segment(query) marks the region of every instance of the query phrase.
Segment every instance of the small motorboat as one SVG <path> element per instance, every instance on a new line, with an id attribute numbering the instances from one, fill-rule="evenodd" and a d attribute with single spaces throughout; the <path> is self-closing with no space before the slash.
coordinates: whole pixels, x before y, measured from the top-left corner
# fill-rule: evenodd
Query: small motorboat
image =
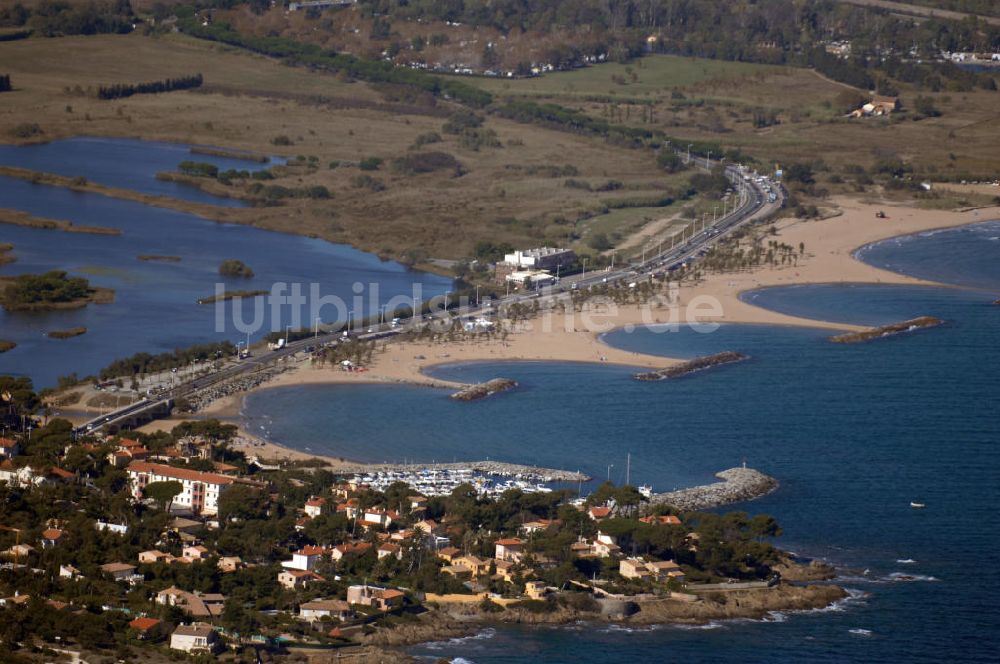
<path id="1" fill-rule="evenodd" d="M 921 509 L 926 507 L 925 503 L 923 503 L 911 501 L 909 505 L 913 508 Z"/>

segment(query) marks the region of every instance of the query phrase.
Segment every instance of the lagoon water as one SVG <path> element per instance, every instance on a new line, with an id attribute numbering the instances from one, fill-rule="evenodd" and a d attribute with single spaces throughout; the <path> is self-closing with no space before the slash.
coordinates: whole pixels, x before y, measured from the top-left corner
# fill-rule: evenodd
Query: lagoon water
<path id="1" fill-rule="evenodd" d="M 0 144 L 0 165 L 17 167 L 71 177 L 82 176 L 99 184 L 151 194 L 227 207 L 240 207 L 247 204 L 239 199 L 220 198 L 189 185 L 156 179 L 156 173 L 176 171 L 179 164 L 186 160 L 211 163 L 223 170 L 259 170 L 284 160 L 273 159 L 268 163 L 191 153 L 191 145 L 121 138 L 77 137 L 44 143 L 21 146 Z"/>
<path id="2" fill-rule="evenodd" d="M 998 246 L 988 235 L 960 230 L 874 248 L 899 271 L 923 272 L 942 240 L 968 258 L 950 268 L 953 281 L 993 290 L 845 285 L 774 288 L 746 295 L 753 302 L 797 315 L 876 325 L 926 313 L 946 319 L 946 326 L 849 347 L 828 342 L 826 330 L 728 324 L 712 334 L 639 332 L 608 334 L 607 343 L 633 350 L 686 358 L 726 349 L 747 352 L 753 359 L 675 380 L 650 383 L 633 382 L 627 369 L 602 365 L 539 363 L 481 363 L 441 367 L 435 375 L 463 380 L 508 376 L 521 382 L 519 389 L 476 403 L 452 403 L 445 391 L 393 386 L 313 386 L 270 390 L 251 396 L 244 406 L 250 424 L 293 446 L 366 460 L 493 458 L 584 470 L 599 479 L 623 480 L 625 455 L 632 453 L 632 480 L 662 490 L 707 482 L 713 472 L 746 461 L 782 481 L 778 492 L 738 508 L 774 514 L 784 528 L 781 547 L 835 563 L 854 597 L 831 610 L 774 616 L 768 620 L 715 623 L 699 628 L 668 626 L 635 630 L 587 624 L 555 628 L 496 627 L 475 636 L 416 647 L 410 652 L 423 658 L 458 657 L 478 663 L 703 661 L 780 662 L 995 662 L 1000 647 L 995 512 L 1000 499 L 1000 307 L 990 304 L 1000 291 L 1000 278 L 978 267 L 996 265 Z M 926 510 L 911 509 L 910 501 L 926 502 Z"/>
<path id="3" fill-rule="evenodd" d="M 305 292 L 316 282 L 323 296 L 336 295 L 353 309 L 354 283 L 364 284 L 363 308 L 370 311 L 394 295 L 410 295 L 416 283 L 427 297 L 444 293 L 451 283 L 449 279 L 412 270 L 345 245 L 231 224 L 221 224 L 190 214 L 97 195 L 0 177 L 0 207 L 20 209 L 33 215 L 122 229 L 121 236 L 93 235 L 0 225 L 0 241 L 13 243 L 16 262 L 0 267 L 0 276 L 60 269 L 89 279 L 93 285 L 114 288 L 116 302 L 77 310 L 34 313 L 0 311 L 0 338 L 17 342 L 16 349 L 0 355 L 0 372 L 29 375 L 39 387 L 55 384 L 56 377 L 74 372 L 82 376 L 97 371 L 111 361 L 138 352 L 163 352 L 197 343 L 227 339 L 234 343 L 245 338 L 232 320 L 233 302 L 227 304 L 222 332 L 216 329 L 215 305 L 197 305 L 197 299 L 213 295 L 216 283 L 224 283 L 227 289 L 269 290 L 274 282 L 301 283 Z M 156 182 L 148 163 L 176 159 L 177 145 L 151 143 L 134 159 L 138 182 L 118 183 L 135 188 Z M 218 265 L 228 257 L 243 260 L 256 274 L 250 279 L 220 279 Z M 266 327 L 251 335 L 253 339 L 292 322 L 288 306 L 276 318 L 266 317 Z M 80 337 L 62 340 L 46 338 L 43 332 L 85 325 L 89 331 Z M 346 319 L 347 313 L 328 305 L 318 311 L 326 323 Z M 177 255 L 181 262 L 138 261 L 140 254 Z M 256 303 L 248 299 L 241 306 L 242 321 L 252 323 Z M 73 158 L 80 144 L 62 141 L 47 145 L 51 151 L 64 144 Z M 308 327 L 314 323 L 306 305 L 300 325 Z M 111 169 L 108 182 L 113 183 L 118 175 Z M 15 148 L 1 148 L 0 163 L 5 163 L 4 151 Z M 101 173 L 95 170 L 92 179 L 101 182 Z M 129 155 L 134 142 L 124 141 Z"/>

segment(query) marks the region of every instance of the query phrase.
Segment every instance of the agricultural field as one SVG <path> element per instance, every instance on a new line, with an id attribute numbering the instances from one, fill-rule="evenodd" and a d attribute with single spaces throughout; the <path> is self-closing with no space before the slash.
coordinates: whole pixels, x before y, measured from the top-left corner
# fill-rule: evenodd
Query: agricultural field
<path id="1" fill-rule="evenodd" d="M 901 159 L 927 179 L 953 179 L 967 173 L 983 176 L 1000 172 L 1000 154 L 992 147 L 991 130 L 1000 120 L 1000 93 L 993 91 L 918 93 L 902 84 L 899 95 L 904 110 L 890 118 L 846 119 L 847 100 L 870 94 L 825 78 L 813 70 L 669 56 L 650 56 L 625 65 L 609 64 L 522 80 L 468 79 L 500 96 L 558 103 L 616 123 L 664 131 L 668 135 L 695 141 L 714 141 L 752 156 L 769 169 L 774 163 L 817 162 L 832 173 L 853 172 L 859 165 L 868 169 L 880 161 Z M 914 110 L 917 96 L 927 96 L 940 115 L 920 118 Z"/>
<path id="2" fill-rule="evenodd" d="M 126 36 L 70 37 L 52 40 L 34 38 L 0 44 L 0 57 L 15 89 L 0 96 L 0 140 L 16 141 L 20 127 L 36 123 L 41 133 L 21 140 L 48 140 L 77 135 L 122 136 L 210 145 L 302 159 L 276 176 L 275 184 L 291 188 L 325 186 L 332 196 L 322 200 L 289 198 L 274 206 L 210 210 L 212 218 L 288 232 L 319 236 L 415 264 L 434 258 L 469 257 L 476 242 L 484 239 L 524 246 L 580 243 L 585 228 L 576 221 L 599 207 L 608 194 L 565 186 L 566 177 L 621 181 L 623 188 L 665 189 L 669 181 L 655 182 L 658 171 L 651 151 L 610 146 L 601 139 L 485 116 L 479 143 L 444 130 L 444 123 L 460 108 L 410 89 L 348 81 L 339 76 L 286 66 L 270 59 L 180 35 L 149 37 L 134 34 Z M 97 86 L 195 75 L 204 75 L 203 88 L 106 100 L 96 98 Z M 451 155 L 461 168 L 409 173 L 393 167 L 393 160 L 429 151 Z M 362 160 L 382 159 L 372 171 L 360 170 Z M 213 179 L 200 183 L 211 192 L 224 186 Z"/>

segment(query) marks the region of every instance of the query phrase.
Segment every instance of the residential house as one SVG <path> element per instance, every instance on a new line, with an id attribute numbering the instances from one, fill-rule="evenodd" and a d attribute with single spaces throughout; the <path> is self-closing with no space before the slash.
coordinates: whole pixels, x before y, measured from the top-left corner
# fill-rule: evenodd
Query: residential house
<path id="1" fill-rule="evenodd" d="M 292 553 L 292 560 L 282 561 L 281 565 L 287 569 L 304 570 L 314 570 L 321 561 L 327 551 L 322 547 L 309 545 L 304 547 L 300 550 Z"/>
<path id="2" fill-rule="evenodd" d="M 296 590 L 305 588 L 314 583 L 326 581 L 323 577 L 311 571 L 294 569 L 286 569 L 279 573 L 278 578 L 278 583 L 287 589 Z"/>
<path id="3" fill-rule="evenodd" d="M 20 448 L 18 442 L 12 439 L 0 437 L 0 457 L 7 459 L 17 456 L 20 452 Z"/>
<path id="4" fill-rule="evenodd" d="M 399 520 L 399 514 L 392 510 L 386 510 L 377 507 L 373 507 L 364 511 L 362 522 L 365 526 L 378 526 L 384 528 L 388 528 L 394 520 Z"/>
<path id="5" fill-rule="evenodd" d="M 306 501 L 304 508 L 305 514 L 311 518 L 315 518 L 325 514 L 327 507 L 327 502 L 326 498 L 320 497 L 313 497 Z"/>
<path id="6" fill-rule="evenodd" d="M 59 574 L 60 578 L 63 578 L 73 580 L 81 576 L 81 573 L 78 569 L 71 565 L 60 565 L 59 570 Z"/>
<path id="7" fill-rule="evenodd" d="M 439 570 L 443 573 L 449 575 L 461 581 L 471 580 L 472 576 L 472 570 L 465 565 L 459 564 L 445 565 Z"/>
<path id="8" fill-rule="evenodd" d="M 619 566 L 619 574 L 626 579 L 648 579 L 652 576 L 651 572 L 647 569 L 646 564 L 643 560 L 636 558 L 627 558 L 620 561 Z"/>
<path id="9" fill-rule="evenodd" d="M 620 554 L 622 549 L 615 543 L 614 538 L 598 531 L 597 537 L 592 546 L 592 550 L 593 554 L 599 557 L 605 558 Z"/>
<path id="10" fill-rule="evenodd" d="M 469 568 L 473 577 L 478 577 L 488 575 L 490 570 L 491 561 L 482 559 L 473 555 L 463 555 L 453 560 L 453 564 L 462 565 Z"/>
<path id="11" fill-rule="evenodd" d="M 217 635 L 212 626 L 204 623 L 194 623 L 196 624 L 178 626 L 171 635 L 170 648 L 188 653 L 214 653 L 219 646 Z"/>
<path id="12" fill-rule="evenodd" d="M 347 600 L 349 604 L 375 607 L 383 611 L 387 611 L 402 606 L 404 599 L 404 593 L 398 590 L 366 585 L 349 586 L 347 593 Z"/>
<path id="13" fill-rule="evenodd" d="M 215 473 L 209 473 L 164 465 L 139 461 L 134 461 L 127 466 L 131 491 L 135 499 L 141 499 L 143 489 L 147 484 L 164 481 L 179 481 L 183 486 L 182 492 L 175 497 L 172 504 L 176 508 L 186 508 L 197 514 L 215 515 L 218 511 L 218 501 L 223 492 L 236 482 L 235 478 Z"/>
<path id="14" fill-rule="evenodd" d="M 539 600 L 544 599 L 548 591 L 544 581 L 529 581 L 525 583 L 525 595 L 530 599 Z"/>
<path id="15" fill-rule="evenodd" d="M 176 561 L 176 557 L 167 552 L 163 552 L 158 550 L 149 550 L 138 553 L 138 562 L 141 564 L 155 564 L 161 562 L 168 564 Z"/>
<path id="16" fill-rule="evenodd" d="M 304 620 L 311 622 L 325 618 L 330 618 L 344 621 L 353 617 L 354 613 L 347 601 L 335 600 L 315 600 L 301 604 L 299 607 L 299 617 Z"/>
<path id="17" fill-rule="evenodd" d="M 379 546 L 377 553 L 378 560 L 389 556 L 393 556 L 398 560 L 402 559 L 402 547 L 394 543 L 388 542 Z"/>
<path id="18" fill-rule="evenodd" d="M 681 521 L 676 515 L 649 515 L 651 516 L 640 517 L 639 521 L 643 523 L 654 525 L 681 525 Z"/>
<path id="19" fill-rule="evenodd" d="M 191 592 L 182 590 L 174 586 L 170 587 L 156 594 L 155 600 L 157 604 L 177 607 L 189 615 L 196 618 L 209 618 L 221 616 L 225 603 L 225 595 L 214 593 L 205 594 L 198 592 Z"/>
<path id="20" fill-rule="evenodd" d="M 518 562 L 524 557 L 524 542 L 518 538 L 506 538 L 495 541 L 495 553 L 494 557 L 498 560 L 503 560 L 513 562 Z"/>
<path id="21" fill-rule="evenodd" d="M 135 577 L 138 576 L 138 580 L 142 580 L 142 575 L 136 575 L 136 566 L 119 562 L 105 564 L 100 566 L 101 572 L 110 576 L 116 581 L 124 581 L 132 583 L 136 581 Z"/>
<path id="22" fill-rule="evenodd" d="M 63 530 L 55 528 L 48 528 L 42 532 L 40 540 L 43 549 L 53 548 L 65 539 L 65 533 Z"/>
<path id="23" fill-rule="evenodd" d="M 185 561 L 190 562 L 200 561 L 206 559 L 210 554 L 209 550 L 204 545 L 197 545 L 195 546 L 187 546 L 182 549 L 182 557 Z"/>
<path id="24" fill-rule="evenodd" d="M 235 572 L 244 567 L 242 559 L 238 556 L 221 556 L 218 561 L 217 566 L 220 571 L 224 573 L 230 573 Z"/>
<path id="25" fill-rule="evenodd" d="M 599 521 L 608 518 L 611 514 L 611 508 L 606 506 L 593 506 L 588 511 L 588 515 L 592 520 Z"/>
<path id="26" fill-rule="evenodd" d="M 372 545 L 366 542 L 358 542 L 354 543 L 346 543 L 337 545 L 331 550 L 330 555 L 331 559 L 335 561 L 341 560 L 344 556 L 351 555 L 361 555 L 368 551 Z"/>
<path id="27" fill-rule="evenodd" d="M 686 576 L 680 567 L 674 560 L 665 561 L 647 562 L 646 567 L 653 575 L 656 580 L 661 582 L 674 581 L 681 583 L 685 582 Z"/>
<path id="28" fill-rule="evenodd" d="M 138 617 L 129 622 L 129 628 L 135 632 L 137 637 L 141 640 L 149 640 L 158 638 L 163 632 L 165 627 L 165 623 L 158 619 L 146 617 Z"/>
<path id="29" fill-rule="evenodd" d="M 440 526 L 437 522 L 431 519 L 424 519 L 414 524 L 414 529 L 419 531 L 426 535 L 432 535 L 440 531 Z"/>
<path id="30" fill-rule="evenodd" d="M 520 526 L 519 531 L 523 535 L 527 536 L 538 532 L 542 532 L 546 530 L 556 522 L 555 520 L 543 519 L 537 519 L 532 521 L 526 522 Z"/>
<path id="31" fill-rule="evenodd" d="M 446 547 L 441 549 L 437 552 L 437 556 L 441 559 L 449 563 L 454 561 L 457 557 L 461 556 L 461 550 L 455 547 Z"/>
<path id="32" fill-rule="evenodd" d="M 37 551 L 32 546 L 25 544 L 15 544 L 8 549 L 2 552 L 3 556 L 15 559 L 15 561 L 21 561 Z"/>

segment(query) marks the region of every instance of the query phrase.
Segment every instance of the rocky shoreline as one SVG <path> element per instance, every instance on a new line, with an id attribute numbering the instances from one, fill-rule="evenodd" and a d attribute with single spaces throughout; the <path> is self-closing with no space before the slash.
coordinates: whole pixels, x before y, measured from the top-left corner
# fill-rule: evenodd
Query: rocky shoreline
<path id="1" fill-rule="evenodd" d="M 253 389 L 289 370 L 291 367 L 271 365 L 252 373 L 244 374 L 197 392 L 187 398 L 190 408 L 190 412 L 197 412 L 204 409 L 217 400 L 248 391 Z"/>
<path id="2" fill-rule="evenodd" d="M 750 357 L 734 351 L 725 351 L 716 354 L 695 358 L 677 365 L 654 371 L 634 374 L 633 378 L 640 381 L 655 381 L 681 377 L 699 371 L 725 364 L 746 361 Z"/>
<path id="3" fill-rule="evenodd" d="M 723 481 L 665 493 L 654 494 L 649 501 L 651 505 L 667 505 L 681 511 L 695 511 L 708 509 L 728 504 L 753 500 L 774 491 L 779 485 L 777 480 L 751 468 L 736 467 L 715 474 Z"/>
<path id="4" fill-rule="evenodd" d="M 503 378 L 496 378 L 486 382 L 468 386 L 452 394 L 451 398 L 458 401 L 471 401 L 480 399 L 513 389 L 517 386 L 517 382 L 511 379 Z"/>
<path id="5" fill-rule="evenodd" d="M 847 333 L 830 337 L 830 342 L 847 344 L 854 343 L 860 343 L 908 332 L 942 325 L 945 321 L 932 316 L 923 316 L 912 319 L 857 332 Z"/>
<path id="6" fill-rule="evenodd" d="M 483 611 L 477 603 L 447 604 L 428 611 L 415 620 L 397 626 L 390 630 L 380 630 L 364 638 L 364 644 L 385 647 L 401 647 L 471 635 L 487 627 L 504 624 L 557 626 L 577 623 L 612 624 L 624 627 L 668 624 L 701 625 L 720 620 L 748 619 L 760 620 L 777 611 L 805 611 L 826 608 L 849 596 L 843 588 L 833 585 L 796 585 L 783 583 L 771 588 L 713 593 L 695 601 L 665 597 L 644 596 L 629 603 L 632 613 L 626 617 L 604 614 L 599 602 L 583 594 L 582 600 L 559 601 L 552 611 L 539 612 L 513 607 L 497 611 Z"/>

